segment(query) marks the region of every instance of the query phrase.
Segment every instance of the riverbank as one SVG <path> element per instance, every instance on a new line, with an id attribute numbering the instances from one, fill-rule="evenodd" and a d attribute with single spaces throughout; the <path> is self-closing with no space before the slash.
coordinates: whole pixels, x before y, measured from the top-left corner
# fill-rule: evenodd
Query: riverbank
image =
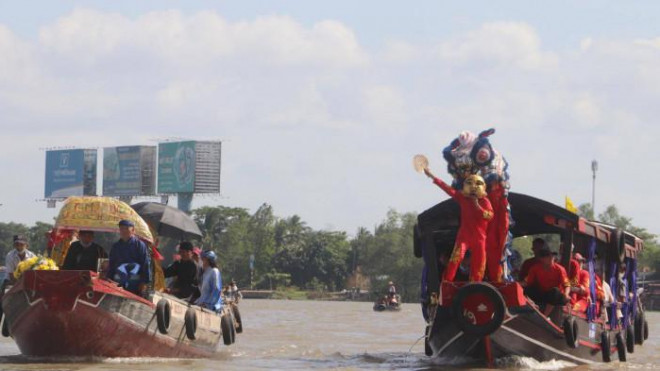
<path id="1" fill-rule="evenodd" d="M 310 300 L 333 301 L 361 301 L 368 302 L 372 300 L 368 292 L 357 293 L 348 291 L 333 292 L 323 291 L 317 291 L 299 290 L 295 288 L 284 288 L 286 289 L 274 290 L 242 290 L 243 297 L 247 299 L 265 299 L 288 300 Z"/>

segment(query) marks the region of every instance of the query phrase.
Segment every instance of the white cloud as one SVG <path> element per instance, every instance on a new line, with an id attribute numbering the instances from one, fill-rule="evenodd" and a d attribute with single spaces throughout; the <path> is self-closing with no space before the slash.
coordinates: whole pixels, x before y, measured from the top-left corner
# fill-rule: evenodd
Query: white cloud
<path id="1" fill-rule="evenodd" d="M 477 30 L 473 31 L 442 44 L 439 51 L 442 58 L 449 59 L 457 63 L 472 63 L 479 62 L 497 66 L 499 64 L 510 64 L 526 70 L 532 70 L 550 68 L 555 67 L 557 60 L 554 54 L 542 51 L 540 39 L 534 29 L 526 23 L 506 22 L 494 22 L 485 24 Z"/>
<path id="2" fill-rule="evenodd" d="M 133 17 L 80 8 L 41 28 L 38 40 L 22 40 L 0 24 L 0 108 L 0 124 L 6 133 L 0 141 L 0 166 L 9 173 L 24 172 L 29 186 L 6 184 L 2 190 L 17 202 L 10 215 L 29 222 L 43 213 L 43 206 L 31 202 L 42 194 L 43 154 L 37 148 L 53 145 L 104 146 L 152 143 L 151 138 L 183 137 L 227 139 L 223 162 L 223 192 L 229 205 L 256 207 L 263 202 L 273 203 L 279 215 L 299 213 L 314 226 L 334 225 L 352 232 L 357 225 L 373 225 L 391 205 L 403 211 L 422 209 L 445 197 L 411 170 L 410 159 L 417 152 L 427 152 L 438 175 L 445 167 L 439 151 L 462 130 L 478 131 L 493 126 L 499 130 L 491 140 L 510 162 L 514 188 L 559 202 L 568 188 L 577 203 L 590 200 L 588 165 L 593 157 L 602 161 L 603 193 L 598 196 L 601 204 L 617 203 L 619 192 L 633 192 L 653 198 L 642 203 L 639 196 L 630 196 L 630 214 L 644 226 L 651 226 L 657 197 L 628 183 L 642 170 L 653 168 L 660 153 L 653 142 L 660 134 L 654 123 L 659 113 L 660 77 L 657 38 L 642 40 L 605 40 L 588 36 L 568 50 L 549 50 L 532 25 L 520 22 L 490 22 L 469 31 L 419 43 L 384 36 L 384 47 L 369 51 L 359 43 L 359 33 L 335 19 L 304 24 L 292 17 L 273 15 L 233 22 L 210 10 L 187 15 L 177 10 L 152 12 Z M 660 182 L 660 174 L 649 174 L 651 182 Z"/>

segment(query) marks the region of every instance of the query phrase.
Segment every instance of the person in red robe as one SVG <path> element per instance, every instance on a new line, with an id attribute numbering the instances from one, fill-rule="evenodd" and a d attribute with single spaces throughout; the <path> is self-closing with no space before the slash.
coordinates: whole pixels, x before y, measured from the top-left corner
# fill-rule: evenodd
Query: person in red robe
<path id="1" fill-rule="evenodd" d="M 488 277 L 491 282 L 498 283 L 502 281 L 503 268 L 502 263 L 503 254 L 509 231 L 509 227 L 508 200 L 506 196 L 506 190 L 501 182 L 492 183 L 490 192 L 488 192 L 488 198 L 493 208 L 494 216 L 489 225 L 488 223 L 486 245 L 487 267 Z"/>
<path id="2" fill-rule="evenodd" d="M 570 284 L 565 269 L 560 265 L 554 262 L 553 254 L 547 246 L 539 250 L 538 258 L 540 262 L 531 267 L 527 276 L 521 284 L 524 288 L 524 293 L 538 305 L 545 305 L 544 313 L 547 317 L 555 306 L 560 305 L 566 305 L 570 300 L 569 292 L 570 290 Z"/>
<path id="3" fill-rule="evenodd" d="M 471 175 L 465 178 L 462 193 L 456 190 L 442 181 L 425 168 L 424 173 L 459 204 L 461 212 L 460 225 L 451 257 L 443 273 L 443 280 L 453 281 L 460 264 L 467 250 L 471 251 L 470 282 L 479 282 L 483 280 L 486 266 L 486 237 L 488 225 L 493 217 L 493 209 L 490 202 L 486 196 L 484 179 L 477 175 Z"/>
<path id="4" fill-rule="evenodd" d="M 587 308 L 590 301 L 589 292 L 590 281 L 588 271 L 583 270 L 581 264 L 584 260 L 580 253 L 576 253 L 574 259 L 570 259 L 568 277 L 571 286 L 570 291 L 570 303 L 575 311 L 586 311 Z"/>
<path id="5" fill-rule="evenodd" d="M 540 262 L 539 256 L 539 252 L 542 248 L 546 247 L 546 243 L 544 239 L 540 238 L 535 238 L 532 242 L 532 251 L 534 256 L 524 261 L 520 269 L 518 277 L 518 281 L 524 281 L 526 278 L 531 267 L 536 264 Z"/>

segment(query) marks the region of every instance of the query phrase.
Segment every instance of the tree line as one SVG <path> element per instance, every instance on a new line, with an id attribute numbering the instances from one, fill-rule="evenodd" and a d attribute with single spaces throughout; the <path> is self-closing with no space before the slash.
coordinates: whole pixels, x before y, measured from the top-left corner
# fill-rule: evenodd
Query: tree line
<path id="1" fill-rule="evenodd" d="M 361 283 L 369 282 L 374 295 L 385 292 L 388 281 L 393 280 L 405 301 L 417 301 L 419 297 L 419 286 L 423 261 L 413 256 L 413 227 L 416 222 L 416 213 L 402 213 L 392 210 L 372 229 L 362 227 L 357 229 L 352 236 L 343 231 L 317 230 L 311 227 L 299 216 L 277 217 L 270 205 L 264 204 L 252 214 L 247 208 L 219 206 L 207 206 L 193 210 L 192 216 L 203 232 L 204 238 L 196 243 L 203 248 L 214 250 L 219 256 L 219 260 L 224 280 L 234 278 L 243 288 L 268 289 L 296 288 L 301 290 L 336 291 L 351 289 L 355 282 L 349 279 L 355 272 L 359 273 Z M 660 247 L 655 236 L 645 229 L 634 226 L 630 217 L 621 216 L 615 205 L 610 205 L 597 217 L 600 221 L 618 226 L 637 235 L 645 240 L 645 249 L 640 258 L 640 267 L 647 266 L 656 271 L 660 271 Z M 38 222 L 32 227 L 17 223 L 0 223 L 0 253 L 3 257 L 12 247 L 12 235 L 17 234 L 27 235 L 32 251 L 43 252 L 47 243 L 46 232 L 52 228 L 51 224 Z M 169 258 L 177 241 L 164 241 L 160 246 L 164 255 Z M 594 219 L 590 204 L 584 204 L 579 206 L 579 214 L 589 219 Z M 99 236 L 106 243 L 105 248 L 109 249 L 112 238 Z M 530 248 L 519 243 L 514 245 L 518 248 Z"/>
<path id="2" fill-rule="evenodd" d="M 327 291 L 338 291 L 354 288 L 348 282 L 350 277 L 358 271 L 363 291 L 367 283 L 374 295 L 386 292 L 388 280 L 394 281 L 405 301 L 418 301 L 422 260 L 414 258 L 412 243 L 413 227 L 416 221 L 416 213 L 399 213 L 391 209 L 383 221 L 375 225 L 374 229 L 359 228 L 353 237 L 343 231 L 318 230 L 310 227 L 300 216 L 277 217 L 271 205 L 263 204 L 253 214 L 247 208 L 219 206 L 207 206 L 193 210 L 192 215 L 204 235 L 201 241 L 192 241 L 204 249 L 212 249 L 218 254 L 220 267 L 225 280 L 235 279 L 242 288 L 267 289 L 295 288 L 302 290 Z M 12 235 L 23 234 L 29 238 L 31 251 L 44 253 L 47 243 L 46 233 L 52 228 L 52 224 L 38 222 L 32 227 L 17 223 L 0 223 L 0 254 L 2 259 L 12 247 Z M 162 238 L 160 250 L 169 261 L 177 242 Z M 98 233 L 96 237 L 108 251 L 115 237 Z"/>

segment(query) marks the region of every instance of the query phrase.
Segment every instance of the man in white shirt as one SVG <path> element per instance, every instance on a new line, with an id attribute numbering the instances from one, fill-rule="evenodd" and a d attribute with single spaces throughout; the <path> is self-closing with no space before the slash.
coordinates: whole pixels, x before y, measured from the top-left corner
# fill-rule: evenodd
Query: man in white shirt
<path id="1" fill-rule="evenodd" d="M 22 235 L 13 235 L 13 245 L 14 249 L 9 252 L 6 256 L 5 261 L 6 271 L 8 275 L 8 279 L 12 281 L 14 280 L 13 273 L 16 269 L 19 263 L 24 260 L 29 259 L 35 256 L 35 254 L 28 250 L 28 243 L 26 238 Z"/>

